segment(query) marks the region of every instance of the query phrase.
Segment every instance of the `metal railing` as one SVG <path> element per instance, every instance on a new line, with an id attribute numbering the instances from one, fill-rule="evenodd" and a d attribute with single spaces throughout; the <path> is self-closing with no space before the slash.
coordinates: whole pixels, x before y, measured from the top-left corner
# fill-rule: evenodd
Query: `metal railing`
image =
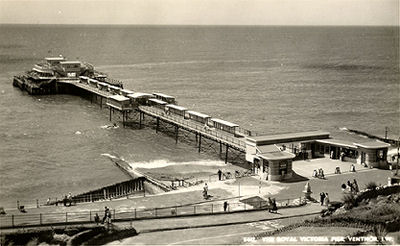
<path id="1" fill-rule="evenodd" d="M 224 206 L 224 202 L 199 204 L 195 205 L 189 205 L 166 207 L 162 207 L 143 209 L 116 210 L 114 209 L 110 210 L 112 221 L 126 221 L 142 219 L 165 218 L 180 216 L 205 215 L 247 211 L 269 209 L 271 206 L 268 201 L 261 200 L 263 201 L 247 202 L 242 202 L 228 203 L 227 207 Z M 29 214 L 7 215 L 0 215 L 0 228 L 26 227 L 30 226 L 62 224 L 69 224 L 90 223 L 95 221 L 96 213 L 102 221 L 104 211 L 96 210 L 98 211 L 71 212 L 57 213 L 43 213 Z M 305 199 L 299 196 L 298 198 L 292 199 L 276 200 L 277 207 L 282 208 L 294 206 L 299 206 L 305 204 Z"/>

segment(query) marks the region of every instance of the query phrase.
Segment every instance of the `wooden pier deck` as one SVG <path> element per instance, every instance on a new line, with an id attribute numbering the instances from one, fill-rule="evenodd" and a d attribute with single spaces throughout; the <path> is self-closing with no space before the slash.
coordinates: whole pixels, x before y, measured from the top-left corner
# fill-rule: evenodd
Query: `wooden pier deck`
<path id="1" fill-rule="evenodd" d="M 234 137 L 233 134 L 226 133 L 220 130 L 213 128 L 209 127 L 205 127 L 204 124 L 199 123 L 186 119 L 181 116 L 170 114 L 166 114 L 163 110 L 156 108 L 148 106 L 139 106 L 138 109 L 140 112 L 158 119 L 162 120 L 178 127 L 194 133 L 198 135 L 201 140 L 201 136 L 210 139 L 245 153 L 246 146 L 245 142 L 245 138 L 241 137 Z"/>

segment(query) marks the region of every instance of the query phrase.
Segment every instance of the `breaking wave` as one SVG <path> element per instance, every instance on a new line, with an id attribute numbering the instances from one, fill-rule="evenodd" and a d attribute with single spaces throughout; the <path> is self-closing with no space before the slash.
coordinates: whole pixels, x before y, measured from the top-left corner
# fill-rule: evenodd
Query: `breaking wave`
<path id="1" fill-rule="evenodd" d="M 177 165 L 193 165 L 212 166 L 225 166 L 228 165 L 223 162 L 224 161 L 214 160 L 200 160 L 196 161 L 180 162 L 172 162 L 168 160 L 165 160 L 161 159 L 159 160 L 155 160 L 147 162 L 129 162 L 129 164 L 133 169 L 138 168 L 160 168 L 168 166 Z"/>

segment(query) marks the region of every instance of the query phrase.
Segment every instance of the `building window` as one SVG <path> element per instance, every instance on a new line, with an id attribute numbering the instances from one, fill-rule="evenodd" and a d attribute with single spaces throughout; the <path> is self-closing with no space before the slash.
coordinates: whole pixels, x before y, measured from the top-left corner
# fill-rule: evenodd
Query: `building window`
<path id="1" fill-rule="evenodd" d="M 288 161 L 286 160 L 282 160 L 284 161 L 280 161 L 279 164 L 279 173 L 280 175 L 284 175 L 287 174 L 288 170 Z"/>

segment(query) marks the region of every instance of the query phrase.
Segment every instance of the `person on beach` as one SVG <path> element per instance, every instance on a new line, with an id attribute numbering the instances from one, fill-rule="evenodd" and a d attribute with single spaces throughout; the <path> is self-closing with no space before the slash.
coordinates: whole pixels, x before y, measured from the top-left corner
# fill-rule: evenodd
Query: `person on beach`
<path id="1" fill-rule="evenodd" d="M 224 211 L 225 212 L 226 212 L 228 207 L 228 203 L 226 200 L 223 205 Z"/>
<path id="2" fill-rule="evenodd" d="M 271 212 L 272 210 L 273 205 L 273 201 L 269 196 L 268 199 L 268 211 Z"/>
<path id="3" fill-rule="evenodd" d="M 221 182 L 222 179 L 222 172 L 219 168 L 218 173 L 218 177 Z"/>
<path id="4" fill-rule="evenodd" d="M 324 179 L 325 179 L 324 172 L 324 171 L 321 167 L 321 178 Z"/>

